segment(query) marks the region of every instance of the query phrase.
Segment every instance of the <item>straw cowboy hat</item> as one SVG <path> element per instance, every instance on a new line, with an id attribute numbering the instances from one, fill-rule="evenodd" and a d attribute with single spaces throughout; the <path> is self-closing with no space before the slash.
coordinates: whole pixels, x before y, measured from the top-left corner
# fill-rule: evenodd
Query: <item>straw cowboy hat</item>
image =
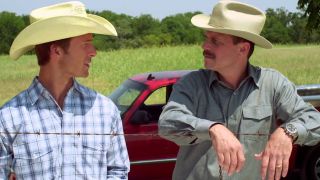
<path id="1" fill-rule="evenodd" d="M 10 49 L 10 57 L 15 60 L 28 51 L 34 48 L 34 46 L 40 44 L 53 41 L 83 35 L 89 33 L 108 35 L 117 36 L 117 33 L 113 25 L 108 21 L 102 17 L 91 14 L 87 14 L 85 7 L 81 2 L 75 1 L 61 3 L 37 9 L 33 10 L 30 14 L 30 22 L 31 24 L 21 31 L 15 39 Z"/>
<path id="2" fill-rule="evenodd" d="M 266 48 L 272 48 L 272 44 L 266 39 L 260 35 L 264 25 L 266 17 L 264 13 L 260 10 L 252 6 L 242 3 L 234 1 L 226 0 L 221 0 L 218 4 L 214 6 L 211 16 L 200 14 L 193 16 L 191 20 L 192 24 L 205 30 L 210 31 L 226 34 L 232 35 L 243 38 L 252 42 L 261 47 Z"/>

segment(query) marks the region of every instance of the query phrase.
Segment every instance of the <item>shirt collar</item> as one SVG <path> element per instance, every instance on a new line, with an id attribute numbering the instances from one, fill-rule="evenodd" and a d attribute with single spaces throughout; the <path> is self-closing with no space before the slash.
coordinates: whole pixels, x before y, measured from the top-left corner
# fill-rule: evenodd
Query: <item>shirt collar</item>
<path id="1" fill-rule="evenodd" d="M 209 87 L 214 83 L 218 81 L 219 81 L 217 73 L 215 71 L 209 70 L 210 74 L 209 77 L 209 85 L 208 83 Z"/>
<path id="2" fill-rule="evenodd" d="M 259 87 L 258 81 L 259 81 L 260 74 L 261 70 L 259 67 L 254 66 L 249 63 L 248 64 L 248 69 L 247 67 L 248 73 L 248 78 L 252 78 L 256 86 Z M 210 71 L 208 86 L 209 84 L 209 87 L 213 85 L 212 84 L 218 81 L 219 81 L 219 79 L 217 74 L 218 73 L 214 71 Z M 247 79 L 246 77 L 245 79 Z"/>
<path id="3" fill-rule="evenodd" d="M 253 80 L 256 86 L 259 87 L 259 80 L 261 73 L 261 68 L 260 68 L 256 66 L 254 66 L 249 63 L 248 66 L 248 70 L 249 78 L 250 76 Z"/>
<path id="4" fill-rule="evenodd" d="M 38 101 L 40 97 L 45 96 L 45 92 L 46 93 L 50 94 L 47 90 L 40 82 L 38 79 L 38 76 L 34 78 L 31 85 L 30 86 L 27 90 L 29 97 L 30 100 L 32 105 L 33 105 Z M 76 94 L 76 92 L 81 93 L 79 94 L 83 94 L 86 92 L 82 91 L 81 90 L 81 86 L 74 78 L 73 80 L 73 84 L 69 91 L 70 92 L 72 92 Z"/>
<path id="5" fill-rule="evenodd" d="M 73 87 L 71 88 L 73 88 L 79 93 L 85 95 L 85 91 L 81 90 L 81 86 L 74 78 L 73 80 Z"/>

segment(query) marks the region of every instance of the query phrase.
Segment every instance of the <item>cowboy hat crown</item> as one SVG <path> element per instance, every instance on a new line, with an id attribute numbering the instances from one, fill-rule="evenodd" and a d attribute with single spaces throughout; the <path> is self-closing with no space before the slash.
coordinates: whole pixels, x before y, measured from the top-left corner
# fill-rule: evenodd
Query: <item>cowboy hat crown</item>
<path id="1" fill-rule="evenodd" d="M 191 20 L 192 24 L 196 26 L 206 30 L 235 36 L 243 38 L 252 42 L 261 47 L 266 48 L 272 48 L 272 44 L 266 39 L 260 35 L 261 32 L 265 23 L 266 16 L 262 11 L 252 6 L 242 3 L 234 1 L 227 0 L 223 0 L 216 4 L 213 8 L 212 14 L 209 16 L 202 14 L 194 15 Z"/>
<path id="2" fill-rule="evenodd" d="M 81 2 L 75 1 L 66 2 L 40 8 L 33 10 L 30 14 L 30 25 L 28 26 L 20 32 L 13 42 L 10 49 L 10 57 L 15 60 L 31 49 L 36 45 L 58 40 L 83 35 L 89 33 L 117 36 L 117 33 L 114 27 L 110 22 L 103 18 L 99 16 L 91 14 L 87 14 L 85 7 Z"/>

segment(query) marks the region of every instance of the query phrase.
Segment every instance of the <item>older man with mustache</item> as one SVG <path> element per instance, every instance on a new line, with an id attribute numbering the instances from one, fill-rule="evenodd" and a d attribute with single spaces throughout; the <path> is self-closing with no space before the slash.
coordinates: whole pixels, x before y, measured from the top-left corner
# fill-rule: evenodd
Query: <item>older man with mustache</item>
<path id="1" fill-rule="evenodd" d="M 214 6 L 211 16 L 207 16 L 202 14 L 194 16 L 191 21 L 196 26 L 205 30 L 205 40 L 202 46 L 203 52 L 205 69 L 199 70 L 191 73 L 182 78 L 174 87 L 168 103 L 161 114 L 159 122 L 159 131 L 160 135 L 178 144 L 180 148 L 173 176 L 173 180 L 195 180 L 230 179 L 235 180 L 262 179 L 278 179 L 287 175 L 289 164 L 289 160 L 293 144 L 299 144 L 312 145 L 318 143 L 320 139 L 320 113 L 313 107 L 305 103 L 297 93 L 294 85 L 278 71 L 268 68 L 257 67 L 250 64 L 249 59 L 253 52 L 255 45 L 268 49 L 273 47 L 269 41 L 260 35 L 266 18 L 262 11 L 250 5 L 234 1 L 224 0 Z"/>

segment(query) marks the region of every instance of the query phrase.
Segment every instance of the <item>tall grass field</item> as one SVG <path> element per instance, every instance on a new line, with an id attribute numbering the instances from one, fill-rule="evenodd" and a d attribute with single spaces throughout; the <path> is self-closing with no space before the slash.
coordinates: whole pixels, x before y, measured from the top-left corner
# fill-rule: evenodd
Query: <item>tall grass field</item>
<path id="1" fill-rule="evenodd" d="M 130 76 L 141 73 L 173 70 L 192 69 L 198 69 L 203 67 L 203 63 L 202 50 L 200 45 L 191 45 L 187 46 L 167 47 L 160 47 L 122 50 L 106 52 L 98 52 L 97 56 L 93 59 L 89 77 L 84 79 L 78 79 L 81 83 L 103 94 L 108 95 L 120 84 Z M 253 55 L 250 60 L 252 64 L 261 66 L 274 68 L 278 70 L 286 76 L 297 85 L 308 84 L 320 84 L 320 45 L 275 45 L 273 49 L 268 50 L 256 47 Z M 20 92 L 28 87 L 34 78 L 38 74 L 39 68 L 34 55 L 24 55 L 17 61 L 12 61 L 8 56 L 4 55 L 0 57 L 0 106 Z"/>

